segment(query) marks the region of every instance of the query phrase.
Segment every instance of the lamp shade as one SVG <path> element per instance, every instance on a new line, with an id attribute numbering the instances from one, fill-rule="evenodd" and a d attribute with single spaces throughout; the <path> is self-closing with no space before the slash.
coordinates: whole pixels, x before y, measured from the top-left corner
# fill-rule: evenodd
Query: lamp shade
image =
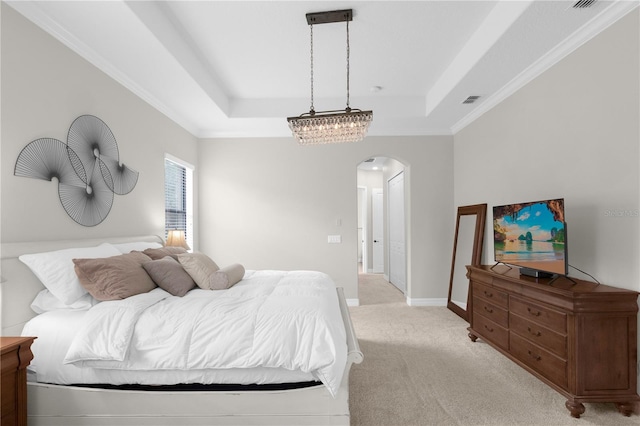
<path id="1" fill-rule="evenodd" d="M 167 246 L 182 247 L 187 250 L 191 249 L 186 242 L 185 237 L 184 231 L 176 229 L 168 231 L 167 237 L 165 245 Z"/>

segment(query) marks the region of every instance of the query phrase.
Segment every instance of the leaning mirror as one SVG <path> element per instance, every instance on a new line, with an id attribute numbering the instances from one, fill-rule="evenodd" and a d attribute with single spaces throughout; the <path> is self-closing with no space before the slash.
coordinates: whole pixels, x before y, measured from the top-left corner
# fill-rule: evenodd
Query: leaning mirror
<path id="1" fill-rule="evenodd" d="M 450 281 L 447 304 L 448 308 L 464 319 L 468 321 L 467 308 L 469 291 L 469 281 L 466 275 L 466 265 L 478 265 L 481 261 L 485 223 L 487 204 L 478 204 L 476 205 L 462 206 L 458 207 L 456 220 Z"/>

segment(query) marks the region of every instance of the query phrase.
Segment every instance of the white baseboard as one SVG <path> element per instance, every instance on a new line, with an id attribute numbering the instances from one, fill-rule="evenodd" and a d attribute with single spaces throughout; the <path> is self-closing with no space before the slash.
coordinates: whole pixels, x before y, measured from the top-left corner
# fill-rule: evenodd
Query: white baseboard
<path id="1" fill-rule="evenodd" d="M 360 306 L 359 299 L 360 298 L 356 298 L 352 299 L 346 299 L 347 306 L 351 307 L 355 307 Z"/>
<path id="2" fill-rule="evenodd" d="M 407 304 L 410 306 L 420 306 L 424 307 L 427 306 L 443 306 L 443 307 L 447 305 L 447 298 L 411 298 L 407 297 Z"/>

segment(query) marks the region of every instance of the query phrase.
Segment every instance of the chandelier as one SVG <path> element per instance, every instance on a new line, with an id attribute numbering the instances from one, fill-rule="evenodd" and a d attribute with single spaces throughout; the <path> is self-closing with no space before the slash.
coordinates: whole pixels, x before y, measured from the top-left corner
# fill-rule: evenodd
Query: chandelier
<path id="1" fill-rule="evenodd" d="M 300 145 L 325 144 L 331 143 L 354 142 L 364 139 L 373 116 L 373 111 L 363 111 L 359 109 L 351 109 L 349 102 L 349 57 L 350 53 L 349 36 L 349 23 L 352 19 L 352 9 L 326 12 L 312 13 L 305 14 L 310 27 L 311 77 L 311 100 L 310 111 L 299 116 L 286 118 L 294 136 Z M 334 22 L 346 22 L 346 33 L 347 37 L 346 48 L 347 63 L 346 70 L 346 106 L 345 110 L 315 111 L 314 106 L 313 77 L 313 24 L 333 23 Z"/>

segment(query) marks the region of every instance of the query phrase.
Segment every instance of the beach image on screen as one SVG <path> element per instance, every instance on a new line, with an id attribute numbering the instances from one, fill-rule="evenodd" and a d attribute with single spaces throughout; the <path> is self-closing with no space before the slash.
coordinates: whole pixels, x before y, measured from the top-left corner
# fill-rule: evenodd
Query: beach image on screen
<path id="1" fill-rule="evenodd" d="M 566 274 L 565 248 L 566 240 L 566 232 L 564 218 L 564 204 L 562 199 L 537 202 L 507 205 L 494 207 L 494 252 L 496 262 L 500 262 L 558 274 Z"/>

